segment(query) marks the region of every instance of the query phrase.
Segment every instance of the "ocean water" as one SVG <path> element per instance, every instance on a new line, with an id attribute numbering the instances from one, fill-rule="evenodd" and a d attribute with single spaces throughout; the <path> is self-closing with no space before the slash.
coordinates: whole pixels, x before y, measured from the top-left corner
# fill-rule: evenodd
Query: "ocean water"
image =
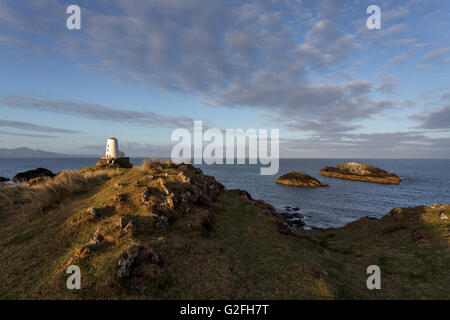
<path id="1" fill-rule="evenodd" d="M 242 189 L 247 191 L 256 199 L 262 199 L 276 207 L 279 211 L 283 211 L 285 206 L 300 207 L 307 225 L 321 227 L 336 227 L 341 226 L 348 222 L 367 216 L 379 218 L 394 207 L 399 206 L 405 207 L 438 203 L 450 203 L 450 159 L 437 159 L 433 160 L 413 159 L 280 159 L 280 169 L 277 175 L 271 176 L 260 176 L 260 165 L 198 165 L 205 174 L 212 175 L 229 189 Z M 332 166 L 350 161 L 365 162 L 396 174 L 403 179 L 400 185 L 387 185 L 343 180 L 320 176 L 318 172 L 324 166 Z M 82 158 L 32 159 L 18 158 L 16 159 L 0 159 L 0 176 L 12 178 L 16 173 L 40 167 L 48 168 L 54 172 L 71 169 L 77 169 L 95 164 L 98 158 Z M 276 184 L 275 180 L 281 175 L 291 171 L 303 171 L 330 186 L 326 188 L 300 188 Z M 138 165 L 142 164 L 142 158 L 131 158 L 132 162 Z"/>

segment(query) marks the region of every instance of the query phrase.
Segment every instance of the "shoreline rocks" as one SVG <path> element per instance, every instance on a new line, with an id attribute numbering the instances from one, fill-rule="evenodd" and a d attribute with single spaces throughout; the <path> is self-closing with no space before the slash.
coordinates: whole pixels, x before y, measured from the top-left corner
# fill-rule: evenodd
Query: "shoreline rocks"
<path id="1" fill-rule="evenodd" d="M 306 223 L 301 219 L 304 219 L 304 216 L 297 212 L 283 212 L 279 214 L 284 218 L 284 219 L 289 226 L 294 227 L 302 227 L 306 225 Z"/>
<path id="2" fill-rule="evenodd" d="M 7 182 L 11 180 L 9 178 L 1 177 L 0 175 L 0 183 L 3 182 Z"/>
<path id="3" fill-rule="evenodd" d="M 303 172 L 291 172 L 279 177 L 276 181 L 276 183 L 280 184 L 293 186 L 307 188 L 323 187 L 327 187 L 328 185 L 322 183 L 318 180 L 310 176 Z"/>
<path id="4" fill-rule="evenodd" d="M 30 170 L 16 174 L 12 180 L 14 182 L 27 182 L 35 178 L 43 177 L 47 177 L 52 178 L 56 176 L 53 172 L 47 169 L 43 168 L 36 168 L 38 169 Z"/>
<path id="5" fill-rule="evenodd" d="M 350 162 L 346 164 L 340 164 L 335 167 L 330 167 L 332 166 L 322 168 L 319 173 L 323 176 L 325 176 L 347 180 L 348 180 L 377 183 L 384 184 L 398 184 L 402 181 L 397 175 L 388 172 L 376 167 L 369 165 L 370 164 Z"/>

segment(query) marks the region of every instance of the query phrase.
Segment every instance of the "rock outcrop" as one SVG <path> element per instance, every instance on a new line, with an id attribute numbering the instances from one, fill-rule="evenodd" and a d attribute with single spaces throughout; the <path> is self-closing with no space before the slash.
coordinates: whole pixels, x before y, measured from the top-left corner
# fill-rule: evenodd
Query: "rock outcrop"
<path id="1" fill-rule="evenodd" d="M 229 190 L 238 194 L 242 199 L 251 203 L 259 209 L 263 213 L 268 215 L 273 216 L 278 219 L 279 232 L 283 234 L 294 234 L 292 227 L 303 229 L 301 228 L 306 224 L 301 220 L 302 216 L 300 214 L 294 215 L 287 213 L 279 213 L 274 206 L 262 200 L 263 199 L 254 200 L 251 196 L 247 191 L 239 189 Z"/>
<path id="2" fill-rule="evenodd" d="M 305 218 L 299 213 L 297 212 L 292 213 L 286 212 L 279 213 L 285 220 L 288 225 L 292 227 L 301 227 L 305 226 L 305 222 L 301 219 Z"/>
<path id="3" fill-rule="evenodd" d="M 38 168 L 36 169 L 27 171 L 16 174 L 12 180 L 15 182 L 25 182 L 29 181 L 34 178 L 43 177 L 48 177 L 52 178 L 56 175 L 51 171 L 47 169 L 43 168 Z"/>
<path id="4" fill-rule="evenodd" d="M 132 244 L 123 255 L 122 259 L 118 260 L 117 271 L 117 280 L 123 280 L 129 278 L 132 274 L 134 269 L 141 267 L 142 270 L 146 266 L 153 265 L 159 268 L 162 268 L 164 264 L 163 260 L 160 254 L 158 253 L 152 248 L 147 244 L 140 246 Z M 142 272 L 137 271 L 135 275 L 141 275 Z"/>
<path id="5" fill-rule="evenodd" d="M 402 180 L 396 175 L 370 165 L 361 163 L 350 162 L 346 164 L 341 164 L 336 167 L 325 167 L 319 171 L 321 175 L 341 179 L 384 184 L 399 184 Z"/>
<path id="6" fill-rule="evenodd" d="M 327 187 L 328 185 L 322 183 L 318 180 L 310 176 L 303 172 L 291 172 L 279 177 L 276 181 L 276 183 L 280 184 L 306 188 L 323 187 Z"/>
<path id="7" fill-rule="evenodd" d="M 109 157 L 101 157 L 97 163 L 96 165 L 101 167 L 120 168 L 132 168 L 133 166 L 130 161 L 130 158 L 128 157 L 113 158 Z"/>

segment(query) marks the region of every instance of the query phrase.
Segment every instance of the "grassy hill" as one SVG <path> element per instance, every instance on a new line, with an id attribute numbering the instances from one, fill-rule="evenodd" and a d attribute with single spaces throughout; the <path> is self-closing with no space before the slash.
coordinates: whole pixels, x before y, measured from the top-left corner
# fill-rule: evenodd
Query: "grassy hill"
<path id="1" fill-rule="evenodd" d="M 449 243 L 450 205 L 409 208 L 396 208 L 379 220 L 364 218 L 337 229 L 309 231 L 288 227 L 269 205 L 249 199 L 247 193 L 237 190 L 225 190 L 222 185 L 192 166 L 153 161 L 131 169 L 118 169 L 93 167 L 62 173 L 50 181 L 30 187 L 2 186 L 0 192 L 0 298 L 5 299 L 331 299 L 358 299 L 427 298 L 446 299 L 450 298 Z M 66 267 L 71 264 L 79 265 L 82 273 L 81 290 L 67 290 L 66 285 Z M 368 290 L 366 286 L 366 267 L 376 264 L 381 268 L 382 290 Z M 129 276 L 118 277 L 119 260 L 129 263 Z"/>

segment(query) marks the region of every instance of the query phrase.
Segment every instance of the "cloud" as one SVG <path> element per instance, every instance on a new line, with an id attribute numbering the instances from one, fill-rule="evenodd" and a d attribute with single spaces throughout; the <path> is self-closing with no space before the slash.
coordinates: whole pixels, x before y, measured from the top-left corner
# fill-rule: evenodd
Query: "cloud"
<path id="1" fill-rule="evenodd" d="M 432 129 L 436 130 L 439 129 L 450 129 L 450 104 L 449 104 L 438 110 L 433 111 L 425 115 L 415 115 L 410 118 L 421 121 L 423 123 L 417 128 Z"/>
<path id="2" fill-rule="evenodd" d="M 450 155 L 450 138 L 433 138 L 428 136 L 425 132 L 419 131 L 408 131 L 406 132 L 389 132 L 365 134 L 347 134 L 341 137 L 319 138 L 315 137 L 303 139 L 284 139 L 280 144 L 280 153 L 285 157 L 296 157 L 308 155 L 308 157 L 335 157 L 358 158 L 376 158 L 380 157 L 387 158 L 448 158 Z"/>
<path id="3" fill-rule="evenodd" d="M 442 94 L 440 98 L 441 100 L 446 101 L 450 101 L 450 92 L 448 92 L 443 94 Z"/>
<path id="4" fill-rule="evenodd" d="M 400 6 L 400 5 L 392 8 L 388 10 L 383 10 L 382 13 L 382 21 L 385 21 L 390 22 L 391 20 L 395 20 L 401 18 L 410 14 L 410 10 L 409 6 Z"/>
<path id="5" fill-rule="evenodd" d="M 94 68 L 115 77 L 123 78 L 196 98 L 207 105 L 234 108 L 249 108 L 257 111 L 284 128 L 303 131 L 312 135 L 311 139 L 302 142 L 313 149 L 319 146 L 334 151 L 333 146 L 346 146 L 355 152 L 370 151 L 366 145 L 374 146 L 386 138 L 384 152 L 390 148 L 386 143 L 392 139 L 400 150 L 406 150 L 410 141 L 428 145 L 438 145 L 437 141 L 417 132 L 356 136 L 354 132 L 360 128 L 359 123 L 395 106 L 393 101 L 376 99 L 375 91 L 392 93 L 397 84 L 392 78 L 384 78 L 378 86 L 366 79 L 348 79 L 340 83 L 329 76 L 345 68 L 363 47 L 362 40 L 377 41 L 377 44 L 388 44 L 397 39 L 399 45 L 415 45 L 418 40 L 403 34 L 410 26 L 405 23 L 395 21 L 409 14 L 409 6 L 399 6 L 383 13 L 382 21 L 394 21 L 382 30 L 368 31 L 363 22 L 364 33 L 348 28 L 350 16 L 346 16 L 349 6 L 342 5 L 342 1 L 231 1 L 192 0 L 188 1 L 162 0 L 145 1 L 137 0 L 117 0 L 103 1 L 83 8 L 82 30 L 75 33 L 64 29 L 65 6 L 55 0 L 41 0 L 25 5 L 15 1 L 0 1 L 0 41 L 7 45 L 18 46 L 32 52 L 69 57 L 87 68 Z M 0 103 L 11 108 L 68 114 L 86 118 L 154 127 L 192 127 L 192 120 L 188 117 L 170 117 L 143 110 L 124 110 L 87 102 L 36 96 L 11 96 L 0 98 Z M 447 47 L 443 51 L 429 52 L 421 59 L 423 64 L 432 63 L 434 59 L 445 59 Z M 408 54 L 402 54 L 392 58 L 387 64 L 392 67 L 408 59 Z M 133 147 L 130 143 L 130 151 L 146 152 L 153 146 L 141 145 Z M 356 8 L 361 7 L 361 1 L 353 1 Z M 373 49 L 374 43 L 365 43 Z"/>
<path id="6" fill-rule="evenodd" d="M 314 25 L 306 34 L 305 41 L 296 47 L 295 52 L 299 54 L 300 60 L 307 64 L 309 68 L 318 69 L 324 69 L 331 64 L 335 63 L 346 58 L 351 52 L 359 47 L 356 43 L 354 35 L 342 33 L 337 25 L 331 19 L 326 19 L 316 22 Z"/>
<path id="7" fill-rule="evenodd" d="M 408 24 L 404 23 L 400 23 L 384 28 L 383 26 L 381 30 L 368 30 L 366 26 L 365 25 L 361 27 L 360 32 L 363 32 L 367 40 L 372 42 L 373 41 L 381 42 L 383 43 L 388 40 L 392 40 L 394 36 L 399 34 L 408 29 Z M 383 14 L 382 16 L 382 22 L 383 20 Z"/>
<path id="8" fill-rule="evenodd" d="M 173 117 L 165 116 L 149 111 L 128 110 L 115 109 L 93 103 L 71 100 L 50 98 L 33 95 L 27 95 L 25 96 L 12 96 L 0 97 L 0 104 L 10 108 L 67 114 L 92 119 L 123 123 L 128 123 L 142 126 L 164 128 L 174 128 L 192 126 L 193 121 L 190 117 L 179 116 Z M 45 127 L 22 123 L 9 121 L 4 124 L 17 127 L 20 126 L 24 129 L 32 130 L 31 129 L 52 132 L 74 133 L 76 131 L 49 128 L 50 131 Z"/>
<path id="9" fill-rule="evenodd" d="M 394 77 L 390 76 L 384 76 L 383 78 L 382 76 L 381 83 L 374 89 L 377 91 L 379 91 L 385 93 L 390 94 L 394 93 L 394 89 L 398 86 L 398 83 L 396 82 Z"/>
<path id="10" fill-rule="evenodd" d="M 21 129 L 23 130 L 36 132 L 55 133 L 64 133 L 62 134 L 69 133 L 67 134 L 81 133 L 80 131 L 76 131 L 72 130 L 56 128 L 47 126 L 38 125 L 26 122 L 15 121 L 5 120 L 0 119 L 0 127 L 11 128 Z M 54 137 L 52 136 L 47 136 L 50 137 Z M 0 103 L 1 105 L 1 101 L 0 99 Z"/>
<path id="11" fill-rule="evenodd" d="M 450 60 L 450 47 L 445 47 L 447 48 L 442 48 L 434 50 L 429 51 L 422 56 L 421 61 L 421 62 L 426 63 L 435 63 L 433 64 L 440 63 L 449 62 Z"/>
<path id="12" fill-rule="evenodd" d="M 41 138 L 60 138 L 56 136 L 55 136 L 40 134 L 22 133 L 11 132 L 9 131 L 0 130 L 0 135 L 18 136 L 22 137 Z"/>
<path id="13" fill-rule="evenodd" d="M 339 64 L 350 58 L 360 47 L 354 34 L 346 32 L 333 17 L 346 13 L 339 1 L 312 2 L 307 7 L 302 1 L 238 1 L 229 6 L 226 2 L 203 0 L 182 1 L 160 0 L 145 2 L 138 0 L 113 0 L 83 9 L 85 21 L 77 36 L 58 25 L 57 19 L 47 17 L 52 13 L 56 16 L 64 7 L 55 1 L 43 0 L 23 10 L 16 10 L 22 5 L 7 0 L 0 5 L 8 14 L 0 15 L 0 24 L 8 30 L 7 34 L 21 40 L 34 37 L 33 45 L 46 44 L 47 50 L 80 61 L 88 68 L 94 67 L 114 76 L 132 79 L 196 98 L 207 105 L 233 108 L 250 107 L 279 117 L 282 123 L 294 121 L 309 123 L 313 120 L 323 124 L 329 120 L 328 127 L 343 128 L 355 127 L 353 122 L 369 118 L 382 110 L 381 103 L 368 97 L 374 86 L 367 81 L 355 79 L 350 83 L 338 84 L 330 82 L 316 83 L 312 78 L 312 74 L 320 73 L 326 76 Z M 15 96 L 2 98 L 0 102 L 11 107 L 77 115 L 89 118 L 151 126 L 186 127 L 191 120 L 185 117 L 165 117 L 149 111 L 119 110 L 95 104 L 56 99 Z M 29 23 L 26 16 L 41 16 L 42 20 L 34 19 Z M 392 33 L 402 27 L 396 26 L 385 32 Z M 305 13 L 311 18 L 303 21 Z"/>
<path id="14" fill-rule="evenodd" d="M 405 53 L 398 55 L 388 60 L 387 65 L 386 63 L 385 68 L 389 70 L 396 66 L 409 60 L 410 59 L 410 55 L 406 53 Z"/>

